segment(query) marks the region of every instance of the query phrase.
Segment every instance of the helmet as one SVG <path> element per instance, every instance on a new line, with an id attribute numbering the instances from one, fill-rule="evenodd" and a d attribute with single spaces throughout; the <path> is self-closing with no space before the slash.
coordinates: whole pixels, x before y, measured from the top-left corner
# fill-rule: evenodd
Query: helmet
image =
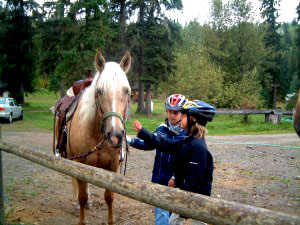
<path id="1" fill-rule="evenodd" d="M 183 109 L 183 107 L 184 103 L 188 100 L 185 97 L 185 96 L 178 94 L 174 94 L 170 96 L 166 99 L 165 105 L 165 109 L 170 110 L 174 110 L 178 111 Z"/>
<path id="2" fill-rule="evenodd" d="M 215 114 L 215 108 L 209 104 L 199 100 L 194 100 L 192 101 L 188 101 L 184 104 L 182 112 L 187 114 L 189 116 L 193 116 L 197 121 L 199 123 L 204 126 L 205 126 L 207 122 L 211 122 Z"/>

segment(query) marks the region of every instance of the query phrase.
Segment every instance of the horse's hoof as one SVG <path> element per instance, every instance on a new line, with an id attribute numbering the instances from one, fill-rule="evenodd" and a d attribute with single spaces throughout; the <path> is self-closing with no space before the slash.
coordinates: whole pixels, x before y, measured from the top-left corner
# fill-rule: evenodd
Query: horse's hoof
<path id="1" fill-rule="evenodd" d="M 93 202 L 88 201 L 85 208 L 87 210 L 91 209 L 92 203 Z M 75 210 L 79 210 L 80 209 L 80 205 L 76 202 L 77 203 L 73 203 L 73 204 L 75 208 Z"/>

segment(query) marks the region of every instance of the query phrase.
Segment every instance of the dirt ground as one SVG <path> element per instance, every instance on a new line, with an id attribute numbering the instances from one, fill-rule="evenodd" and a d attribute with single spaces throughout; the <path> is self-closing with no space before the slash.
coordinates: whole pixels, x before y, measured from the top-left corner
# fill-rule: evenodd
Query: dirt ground
<path id="1" fill-rule="evenodd" d="M 296 215 L 300 215 L 300 148 L 293 148 L 292 146 L 300 146 L 300 139 L 294 134 L 280 134 L 280 135 L 214 136 L 207 136 L 207 144 L 214 158 L 215 165 L 212 197 L 228 200 Z M 54 225 L 77 224 L 79 210 L 72 204 L 71 183 L 71 178 L 10 154 L 3 152 L 4 175 L 4 188 L 6 212 L 8 224 L 23 224 Z M 154 224 L 154 207 L 116 194 L 114 206 L 116 224 L 131 224 L 135 225 L 148 224 Z M 4 141 L 28 147 L 51 154 L 52 134 L 48 133 L 3 132 L 2 137 Z M 131 148 L 131 153 L 127 168 L 127 176 L 150 181 L 155 151 L 145 152 Z M 87 224 L 106 224 L 107 218 L 107 210 L 103 195 L 103 189 L 90 185 L 90 192 L 91 206 L 87 213 Z M 191 224 L 188 220 L 185 224 Z"/>

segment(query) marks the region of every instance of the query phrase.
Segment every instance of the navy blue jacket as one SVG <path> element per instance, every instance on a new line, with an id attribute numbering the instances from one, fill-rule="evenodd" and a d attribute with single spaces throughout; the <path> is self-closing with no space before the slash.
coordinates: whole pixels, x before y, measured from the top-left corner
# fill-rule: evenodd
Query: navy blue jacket
<path id="1" fill-rule="evenodd" d="M 192 192 L 210 196 L 212 187 L 213 175 L 213 159 L 211 154 L 208 150 L 204 138 L 199 139 L 192 136 L 188 137 L 183 140 L 176 139 L 173 137 L 163 136 L 157 133 L 152 134 L 143 128 L 138 134 L 138 137 L 142 139 L 149 145 L 153 147 L 157 147 L 159 146 L 162 151 L 166 153 L 174 154 L 176 155 L 175 170 L 175 187 L 184 190 Z"/>
<path id="2" fill-rule="evenodd" d="M 152 147 L 152 146 L 146 143 L 142 140 L 137 138 L 133 138 L 130 143 L 130 147 L 131 146 L 138 149 L 145 150 L 151 150 L 156 149 L 156 152 L 152 174 L 152 182 L 167 186 L 170 179 L 174 173 L 174 167 L 176 160 L 176 156 L 171 154 L 162 152 L 162 148 L 159 146 Z M 158 127 L 154 133 L 157 134 L 161 135 L 163 137 L 173 138 L 177 139 L 182 140 L 186 137 L 186 132 L 182 129 L 175 131 L 170 130 L 169 124 L 166 120 L 166 123 L 162 124 Z M 169 151 L 172 151 L 172 148 L 170 148 Z"/>

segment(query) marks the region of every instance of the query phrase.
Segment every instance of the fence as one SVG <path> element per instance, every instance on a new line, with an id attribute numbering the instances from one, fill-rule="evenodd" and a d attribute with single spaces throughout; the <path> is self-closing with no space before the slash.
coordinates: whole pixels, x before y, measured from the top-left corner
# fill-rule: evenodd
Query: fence
<path id="1" fill-rule="evenodd" d="M 257 114 L 264 114 L 265 116 L 265 122 L 271 121 L 272 123 L 276 124 L 281 122 L 281 119 L 282 115 L 293 115 L 293 112 L 291 111 L 285 111 L 285 112 L 274 110 L 255 110 L 247 109 L 233 110 L 221 109 L 217 109 L 216 112 L 216 114 L 221 114 L 240 115 L 244 115 L 244 119 L 242 120 L 246 121 L 248 120 L 248 116 L 252 114 L 252 115 Z"/>
<path id="2" fill-rule="evenodd" d="M 125 176 L 72 161 L 59 157 L 52 156 L 38 151 L 25 148 L 21 146 L 17 146 L 0 141 L 0 150 L 16 155 L 53 170 L 82 180 L 97 186 L 145 203 L 174 212 L 187 217 L 213 224 L 226 224 L 230 225 L 239 224 L 269 224 L 275 225 L 280 224 L 293 225 L 300 224 L 300 217 L 246 205 L 205 196 L 159 185 Z"/>

